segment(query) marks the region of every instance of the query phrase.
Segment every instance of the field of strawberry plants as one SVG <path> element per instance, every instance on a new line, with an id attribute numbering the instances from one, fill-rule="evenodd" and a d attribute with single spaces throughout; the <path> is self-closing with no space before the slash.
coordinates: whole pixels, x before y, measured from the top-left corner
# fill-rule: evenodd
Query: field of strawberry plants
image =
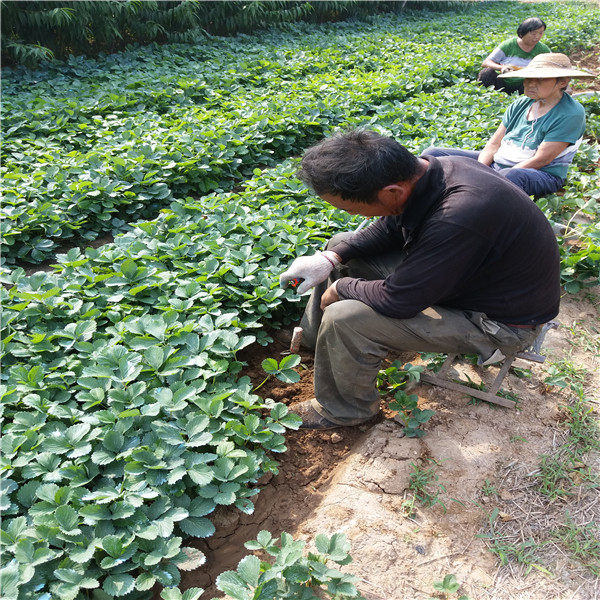
<path id="1" fill-rule="evenodd" d="M 416 153 L 432 143 L 479 148 L 495 128 L 510 97 L 478 87 L 473 81 L 482 57 L 532 11 L 528 5 L 471 5 L 455 14 L 418 13 L 323 25 L 291 25 L 259 35 L 208 39 L 201 44 L 139 48 L 96 59 L 75 58 L 34 71 L 17 69 L 3 73 L 4 105 L 2 260 L 2 485 L 2 596 L 8 600 L 147 598 L 156 583 L 171 589 L 180 583 L 179 569 L 203 564 L 199 550 L 182 550 L 186 538 L 212 536 L 211 513 L 220 505 L 251 513 L 258 479 L 278 468 L 273 454 L 285 451 L 285 430 L 297 428 L 300 420 L 283 405 L 257 395 L 235 354 L 252 343 L 269 344 L 268 328 L 290 322 L 300 309 L 299 297 L 278 287 L 278 275 L 292 258 L 322 245 L 331 233 L 354 226 L 351 218 L 310 195 L 294 177 L 295 159 L 306 147 L 338 127 L 367 126 L 392 134 Z M 563 278 L 569 292 L 598 280 L 600 257 L 598 142 L 589 136 L 581 148 L 564 194 L 538 201 L 551 219 L 572 223 L 579 235 L 577 244 L 563 244 Z M 600 14 L 587 4 L 536 5 L 536 11 L 548 22 L 547 45 L 560 52 L 597 44 Z M 585 100 L 592 136 L 598 132 L 599 100 Z M 123 232 L 113 242 L 94 249 L 84 247 L 99 236 Z M 53 269 L 27 275 L 24 268 L 47 260 Z"/>

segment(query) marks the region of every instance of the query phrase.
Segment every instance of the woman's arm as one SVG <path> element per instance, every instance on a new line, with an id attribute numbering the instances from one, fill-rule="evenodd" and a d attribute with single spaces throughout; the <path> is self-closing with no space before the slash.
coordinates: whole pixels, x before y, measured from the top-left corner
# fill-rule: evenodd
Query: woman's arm
<path id="1" fill-rule="evenodd" d="M 507 60 L 506 50 L 507 52 L 506 46 L 511 40 L 507 40 L 495 48 L 482 62 L 482 68 L 490 68 L 503 73 L 513 69 L 513 65 L 508 64 L 501 62 Z"/>
<path id="2" fill-rule="evenodd" d="M 516 68 L 510 64 L 501 64 L 496 62 L 489 58 L 486 58 L 482 63 L 482 67 L 493 68 L 491 69 L 497 70 L 503 73 L 514 70 Z"/>
<path id="3" fill-rule="evenodd" d="M 549 164 L 562 152 L 571 144 L 568 142 L 561 142 L 553 141 L 551 142 L 542 142 L 539 146 L 534 156 L 515 165 L 513 168 L 527 168 L 538 169 Z"/>
<path id="4" fill-rule="evenodd" d="M 488 57 L 482 62 L 481 66 L 484 68 L 491 68 L 495 70 L 500 71 L 504 65 L 500 65 L 502 64 L 496 62 Z"/>
<path id="5" fill-rule="evenodd" d="M 483 149 L 479 154 L 478 161 L 489 166 L 492 164 L 494 155 L 497 152 L 506 133 L 506 128 L 502 123 L 488 141 Z"/>

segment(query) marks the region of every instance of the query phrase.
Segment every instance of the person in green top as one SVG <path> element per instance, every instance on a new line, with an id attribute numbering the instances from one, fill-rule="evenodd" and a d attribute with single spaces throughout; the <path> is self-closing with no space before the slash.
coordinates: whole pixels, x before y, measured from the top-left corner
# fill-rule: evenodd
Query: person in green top
<path id="1" fill-rule="evenodd" d="M 496 89 L 512 93 L 516 91 L 523 94 L 523 86 L 522 79 L 512 77 L 499 78 L 497 74 L 503 74 L 521 69 L 527 66 L 534 57 L 543 53 L 550 53 L 551 49 L 540 41 L 544 34 L 547 25 L 542 20 L 536 17 L 531 17 L 522 22 L 517 29 L 517 36 L 503 42 L 498 46 L 494 50 L 482 63 L 483 68 L 478 75 L 478 80 L 486 87 L 492 86 Z"/>

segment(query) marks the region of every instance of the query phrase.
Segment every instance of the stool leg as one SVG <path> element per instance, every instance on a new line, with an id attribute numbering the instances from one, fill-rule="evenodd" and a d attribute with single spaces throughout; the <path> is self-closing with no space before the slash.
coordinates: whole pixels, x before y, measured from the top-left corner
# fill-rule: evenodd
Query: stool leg
<path id="1" fill-rule="evenodd" d="M 448 355 L 440 370 L 436 375 L 430 375 L 424 372 L 421 376 L 421 381 L 427 383 L 465 394 L 492 403 L 510 408 L 514 408 L 517 404 L 513 401 L 496 395 L 515 358 L 515 355 L 508 356 L 503 362 L 499 372 L 489 390 L 484 392 L 484 391 L 473 389 L 464 384 L 448 380 L 442 376 L 447 372 L 457 356 L 457 354 Z"/>
<path id="2" fill-rule="evenodd" d="M 447 357 L 441 367 L 437 374 L 439 376 L 438 377 L 443 375 L 448 371 L 450 367 L 453 363 L 457 356 L 457 354 L 448 354 Z"/>
<path id="3" fill-rule="evenodd" d="M 516 356 L 512 355 L 505 358 L 501 368 L 494 381 L 487 392 L 495 396 L 499 390 L 501 385 L 504 378 L 508 372 Z"/>

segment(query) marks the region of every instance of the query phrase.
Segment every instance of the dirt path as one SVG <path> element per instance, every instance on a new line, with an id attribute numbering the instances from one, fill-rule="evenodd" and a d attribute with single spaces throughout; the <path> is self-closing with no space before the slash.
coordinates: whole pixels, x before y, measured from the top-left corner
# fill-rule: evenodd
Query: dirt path
<path id="1" fill-rule="evenodd" d="M 462 584 L 461 592 L 473 599 L 567 599 L 588 600 L 600 597 L 598 578 L 565 555 L 540 546 L 540 567 L 549 570 L 553 576 L 514 560 L 504 567 L 487 548 L 489 542 L 479 536 L 487 531 L 488 517 L 496 507 L 500 510 L 499 523 L 510 523 L 517 547 L 539 528 L 562 518 L 567 510 L 580 511 L 586 522 L 600 522 L 599 488 L 581 484 L 576 497 L 541 506 L 535 491 L 535 475 L 542 454 L 551 453 L 564 436 L 566 394 L 544 384 L 547 367 L 524 362 L 532 377 L 523 379 L 511 373 L 502 387 L 520 399 L 517 411 L 472 402 L 467 396 L 422 384 L 416 388 L 420 407 L 437 411 L 421 440 L 403 437 L 402 428 L 387 414 L 375 426 L 341 429 L 335 432 L 295 432 L 288 435 L 289 451 L 280 457 L 281 472 L 267 483 L 258 497 L 255 514 L 249 516 L 228 510 L 218 515 L 217 535 L 199 546 L 207 553 L 209 569 L 185 574 L 183 585 L 206 587 L 205 599 L 218 594 L 211 584 L 218 573 L 234 567 L 244 554 L 243 543 L 265 528 L 278 536 L 283 530 L 305 539 L 312 539 L 317 533 L 343 531 L 351 541 L 354 563 L 344 568 L 364 579 L 359 587 L 367 600 L 425 599 L 434 596 L 433 582 L 452 572 Z M 548 333 L 546 347 L 549 364 L 565 359 L 588 369 L 588 396 L 598 398 L 600 359 L 600 290 L 563 298 L 559 331 Z M 267 395 L 290 404 L 312 396 L 311 357 L 304 354 L 302 380 L 294 385 L 274 384 Z M 427 489 L 437 504 L 428 508 L 413 502 L 408 480 L 415 469 L 431 471 L 439 479 L 431 481 Z M 264 356 L 274 356 L 286 346 L 277 342 L 251 361 L 256 366 Z M 600 456 L 590 455 L 588 467 L 600 475 Z M 476 381 L 479 373 L 469 365 L 460 368 Z M 492 367 L 484 377 L 494 376 Z"/>

